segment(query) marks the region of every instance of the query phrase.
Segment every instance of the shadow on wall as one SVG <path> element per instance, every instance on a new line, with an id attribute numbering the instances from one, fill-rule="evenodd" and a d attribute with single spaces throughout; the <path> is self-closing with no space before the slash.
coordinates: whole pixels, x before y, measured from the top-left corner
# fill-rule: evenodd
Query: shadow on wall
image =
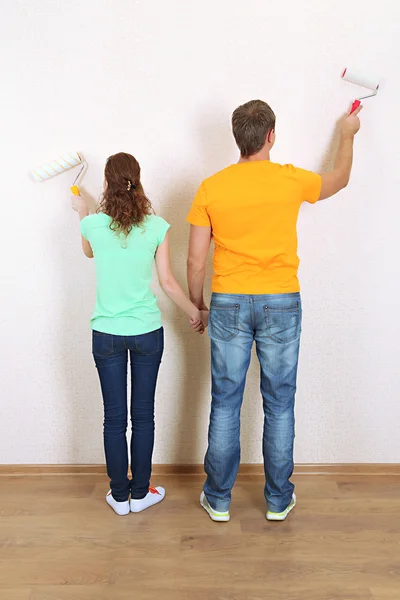
<path id="1" fill-rule="evenodd" d="M 340 139 L 340 130 L 342 119 L 343 118 L 339 118 L 335 124 L 331 137 L 330 141 L 322 157 L 318 171 L 321 172 L 328 172 L 332 170 L 334 165 L 334 161 L 336 156 Z"/>
<path id="2" fill-rule="evenodd" d="M 177 387 L 172 392 L 172 402 L 176 405 L 172 407 L 174 419 L 169 437 L 170 445 L 167 451 L 171 464 L 191 464 L 201 462 L 206 446 L 208 416 L 210 403 L 210 359 L 208 334 L 200 335 L 193 332 L 189 326 L 188 319 L 176 306 L 172 307 L 172 325 L 175 337 L 175 345 L 171 350 L 173 354 L 171 362 L 177 365 L 178 376 L 175 381 Z M 190 226 L 185 222 L 195 190 L 193 185 L 193 181 L 182 183 L 170 192 L 160 214 L 171 224 L 171 260 L 173 271 L 184 290 L 187 290 L 186 275 L 186 264 Z M 207 279 L 205 289 L 206 302 L 210 295 L 211 257 L 207 269 Z M 171 343 L 166 336 L 167 353 Z"/>
<path id="3" fill-rule="evenodd" d="M 226 110 L 222 111 L 219 115 L 215 113 L 215 106 L 211 106 L 209 112 L 203 115 L 202 119 L 196 121 L 197 128 L 193 133 L 193 137 L 199 148 L 201 153 L 201 164 L 206 178 L 230 165 L 238 161 L 239 155 L 231 130 L 231 116 Z M 199 177 L 194 176 L 192 183 L 195 191 L 201 182 Z"/>
<path id="4" fill-rule="evenodd" d="M 103 462 L 102 438 L 102 403 L 97 374 L 91 352 L 91 334 L 89 320 L 94 305 L 95 291 L 95 275 L 93 262 L 84 256 L 81 249 L 79 222 L 78 214 L 72 212 L 68 197 L 62 216 L 63 222 L 59 224 L 54 245 L 58 253 L 57 266 L 61 282 L 60 317 L 58 329 L 61 335 L 54 340 L 55 353 L 59 354 L 58 361 L 61 365 L 62 383 L 59 390 L 64 402 L 65 427 L 65 446 L 60 453 L 65 463 L 96 463 Z"/>
<path id="5" fill-rule="evenodd" d="M 169 435 L 168 462 L 175 464 L 190 464 L 202 462 L 206 448 L 211 395 L 210 360 L 210 347 L 208 332 L 202 336 L 194 333 L 188 324 L 188 319 L 175 307 L 171 307 L 171 324 L 175 338 L 175 345 L 171 350 L 173 363 L 177 365 L 178 377 L 172 375 L 177 387 L 172 392 L 172 405 L 173 422 L 169 418 L 164 421 L 171 423 L 171 431 Z M 171 225 L 171 261 L 174 273 L 183 288 L 187 291 L 186 266 L 190 226 L 185 220 L 196 192 L 203 178 L 209 176 L 229 165 L 229 148 L 234 148 L 230 128 L 230 115 L 225 113 L 215 114 L 215 105 L 199 119 L 197 116 L 188 140 L 189 145 L 195 144 L 199 149 L 199 169 L 190 176 L 186 171 L 184 180 L 178 180 L 168 192 L 159 212 Z M 205 302 L 209 305 L 211 293 L 212 250 L 208 259 L 205 289 Z M 166 335 L 166 351 L 168 354 L 170 341 Z"/>
<path id="6" fill-rule="evenodd" d="M 88 319 L 93 309 L 95 289 L 94 264 L 81 254 L 79 224 L 78 216 L 72 213 L 67 200 L 54 244 L 59 254 L 57 262 L 58 275 L 62 282 L 60 287 L 62 295 L 58 331 L 62 332 L 61 339 L 55 339 L 54 348 L 61 366 L 66 438 L 66 450 L 61 453 L 67 463 L 103 462 L 102 429 L 102 403 L 98 379 L 91 352 L 91 334 Z M 166 353 L 158 387 L 158 397 L 169 395 L 171 413 L 161 416 L 157 410 L 156 441 L 161 438 L 160 429 L 169 425 L 167 435 L 160 444 L 161 458 L 155 462 L 169 462 L 173 464 L 197 463 L 202 460 L 206 448 L 208 420 L 210 405 L 210 356 L 208 335 L 200 336 L 191 330 L 187 317 L 158 293 L 160 303 L 167 329 L 173 328 L 166 337 Z M 229 117 L 218 118 L 210 113 L 204 117 L 198 130 L 193 133 L 203 155 L 201 175 L 197 172 L 188 177 L 186 172 L 184 181 L 177 181 L 164 199 L 158 213 L 171 224 L 171 260 L 174 272 L 182 287 L 186 290 L 186 262 L 190 227 L 186 219 L 192 200 L 204 174 L 210 175 L 229 164 L 229 146 L 234 147 L 229 129 Z M 211 258 L 210 252 L 205 290 L 206 303 L 210 300 Z M 167 394 L 163 394 L 162 383 L 167 377 Z M 85 193 L 92 206 L 96 202 Z M 165 368 L 172 370 L 173 374 L 169 375 Z"/>
<path id="7" fill-rule="evenodd" d="M 174 419 L 171 424 L 169 461 L 174 464 L 190 464 L 202 462 L 206 448 L 211 396 L 210 355 L 210 345 L 208 336 L 200 337 L 190 331 L 186 317 L 181 315 L 179 310 L 174 308 L 172 323 L 176 337 L 176 344 L 172 351 L 181 376 L 176 379 L 177 388 L 173 392 L 173 401 L 178 407 L 173 406 Z M 190 227 L 186 222 L 187 214 L 202 177 L 195 172 L 192 177 L 179 182 L 169 192 L 159 214 L 171 224 L 171 258 L 174 274 L 186 290 L 186 262 Z M 220 116 L 211 113 L 203 116 L 197 129 L 194 133 L 195 139 L 201 150 L 200 160 L 202 173 L 207 177 L 237 161 L 238 157 L 230 129 L 230 116 L 226 114 Z M 244 405 L 242 413 L 242 435 L 243 457 L 246 462 L 250 462 L 252 457 L 261 455 L 262 425 L 263 421 L 262 400 L 259 388 L 259 367 L 257 359 L 254 355 L 248 374 Z M 209 305 L 211 293 L 212 251 L 209 256 L 205 289 L 205 301 Z M 168 337 L 166 337 L 166 346 L 168 351 Z"/>

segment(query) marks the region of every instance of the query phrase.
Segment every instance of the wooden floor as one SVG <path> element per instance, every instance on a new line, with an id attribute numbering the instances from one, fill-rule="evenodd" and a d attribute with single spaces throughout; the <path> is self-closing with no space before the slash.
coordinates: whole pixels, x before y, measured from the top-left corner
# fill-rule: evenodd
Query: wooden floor
<path id="1" fill-rule="evenodd" d="M 198 501 L 202 480 L 199 476 L 160 476 L 153 483 L 166 486 L 167 496 L 163 503 L 141 514 L 117 517 L 106 504 L 107 482 L 103 475 L 0 476 L 0 600 L 7 600 L 352 600 L 400 600 L 400 476 L 296 476 L 298 506 L 285 523 L 269 523 L 265 519 L 261 476 L 240 476 L 235 488 L 230 523 L 213 523 L 199 506 Z"/>

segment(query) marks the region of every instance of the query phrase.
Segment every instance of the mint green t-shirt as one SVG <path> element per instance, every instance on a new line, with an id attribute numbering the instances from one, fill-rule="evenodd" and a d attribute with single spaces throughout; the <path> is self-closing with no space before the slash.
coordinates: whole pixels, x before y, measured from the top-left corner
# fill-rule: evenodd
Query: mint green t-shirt
<path id="1" fill-rule="evenodd" d="M 126 239 L 124 235 L 119 236 L 110 229 L 111 218 L 102 212 L 84 218 L 81 222 L 81 233 L 90 244 L 93 251 L 96 270 L 96 305 L 91 321 L 91 326 L 94 330 L 115 335 L 129 336 L 145 334 L 160 328 L 162 325 L 160 312 L 156 298 L 150 288 L 152 280 L 152 268 L 158 246 L 162 243 L 169 228 L 169 224 L 159 216 L 149 215 L 141 226 L 134 227 Z"/>

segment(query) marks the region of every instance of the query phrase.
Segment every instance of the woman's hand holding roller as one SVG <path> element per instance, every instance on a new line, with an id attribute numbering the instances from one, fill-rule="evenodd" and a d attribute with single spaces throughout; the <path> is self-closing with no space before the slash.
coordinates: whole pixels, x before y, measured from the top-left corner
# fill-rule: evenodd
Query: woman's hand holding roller
<path id="1" fill-rule="evenodd" d="M 85 201 L 85 197 L 82 195 L 71 195 L 71 205 L 72 209 L 78 213 L 81 221 L 84 217 L 89 215 L 89 211 Z"/>

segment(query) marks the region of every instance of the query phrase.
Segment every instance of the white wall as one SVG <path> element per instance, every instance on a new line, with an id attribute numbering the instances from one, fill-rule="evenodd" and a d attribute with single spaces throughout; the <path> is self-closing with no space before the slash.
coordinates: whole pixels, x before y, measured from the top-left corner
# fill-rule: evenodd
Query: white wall
<path id="1" fill-rule="evenodd" d="M 143 167 L 144 184 L 158 212 L 172 223 L 173 258 L 177 274 L 183 283 L 188 232 L 184 220 L 194 193 L 202 179 L 237 159 L 230 131 L 230 113 L 239 103 L 258 97 L 268 100 L 276 112 L 278 140 L 272 159 L 318 170 L 327 152 L 336 119 L 360 90 L 339 80 L 342 67 L 351 66 L 383 76 L 379 97 L 366 102 L 356 146 L 354 170 L 350 186 L 335 199 L 302 209 L 299 226 L 304 315 L 304 330 L 298 392 L 296 458 L 300 462 L 400 462 L 400 370 L 399 163 L 399 3 L 395 0 L 375 2 L 334 0 L 233 2 L 226 0 L 181 1 L 75 0 L 3 0 L 0 29 L 2 82 L 1 105 L 2 226 L 0 236 L 1 266 L 1 378 L 0 463 L 102 462 L 102 405 L 90 347 L 89 318 L 94 300 L 94 264 L 80 253 L 78 222 L 69 205 L 69 186 L 75 174 L 70 172 L 44 184 L 32 184 L 27 175 L 32 168 L 70 149 L 82 151 L 91 165 L 84 183 L 89 193 L 99 196 L 105 157 L 120 150 L 135 153 Z M 209 406 L 208 340 L 193 337 L 184 319 L 164 297 L 160 299 L 165 318 L 167 347 L 158 389 L 156 462 L 200 462 L 204 453 Z M 262 412 L 258 388 L 258 368 L 254 361 L 249 374 L 243 421 L 243 462 L 260 462 Z"/>

